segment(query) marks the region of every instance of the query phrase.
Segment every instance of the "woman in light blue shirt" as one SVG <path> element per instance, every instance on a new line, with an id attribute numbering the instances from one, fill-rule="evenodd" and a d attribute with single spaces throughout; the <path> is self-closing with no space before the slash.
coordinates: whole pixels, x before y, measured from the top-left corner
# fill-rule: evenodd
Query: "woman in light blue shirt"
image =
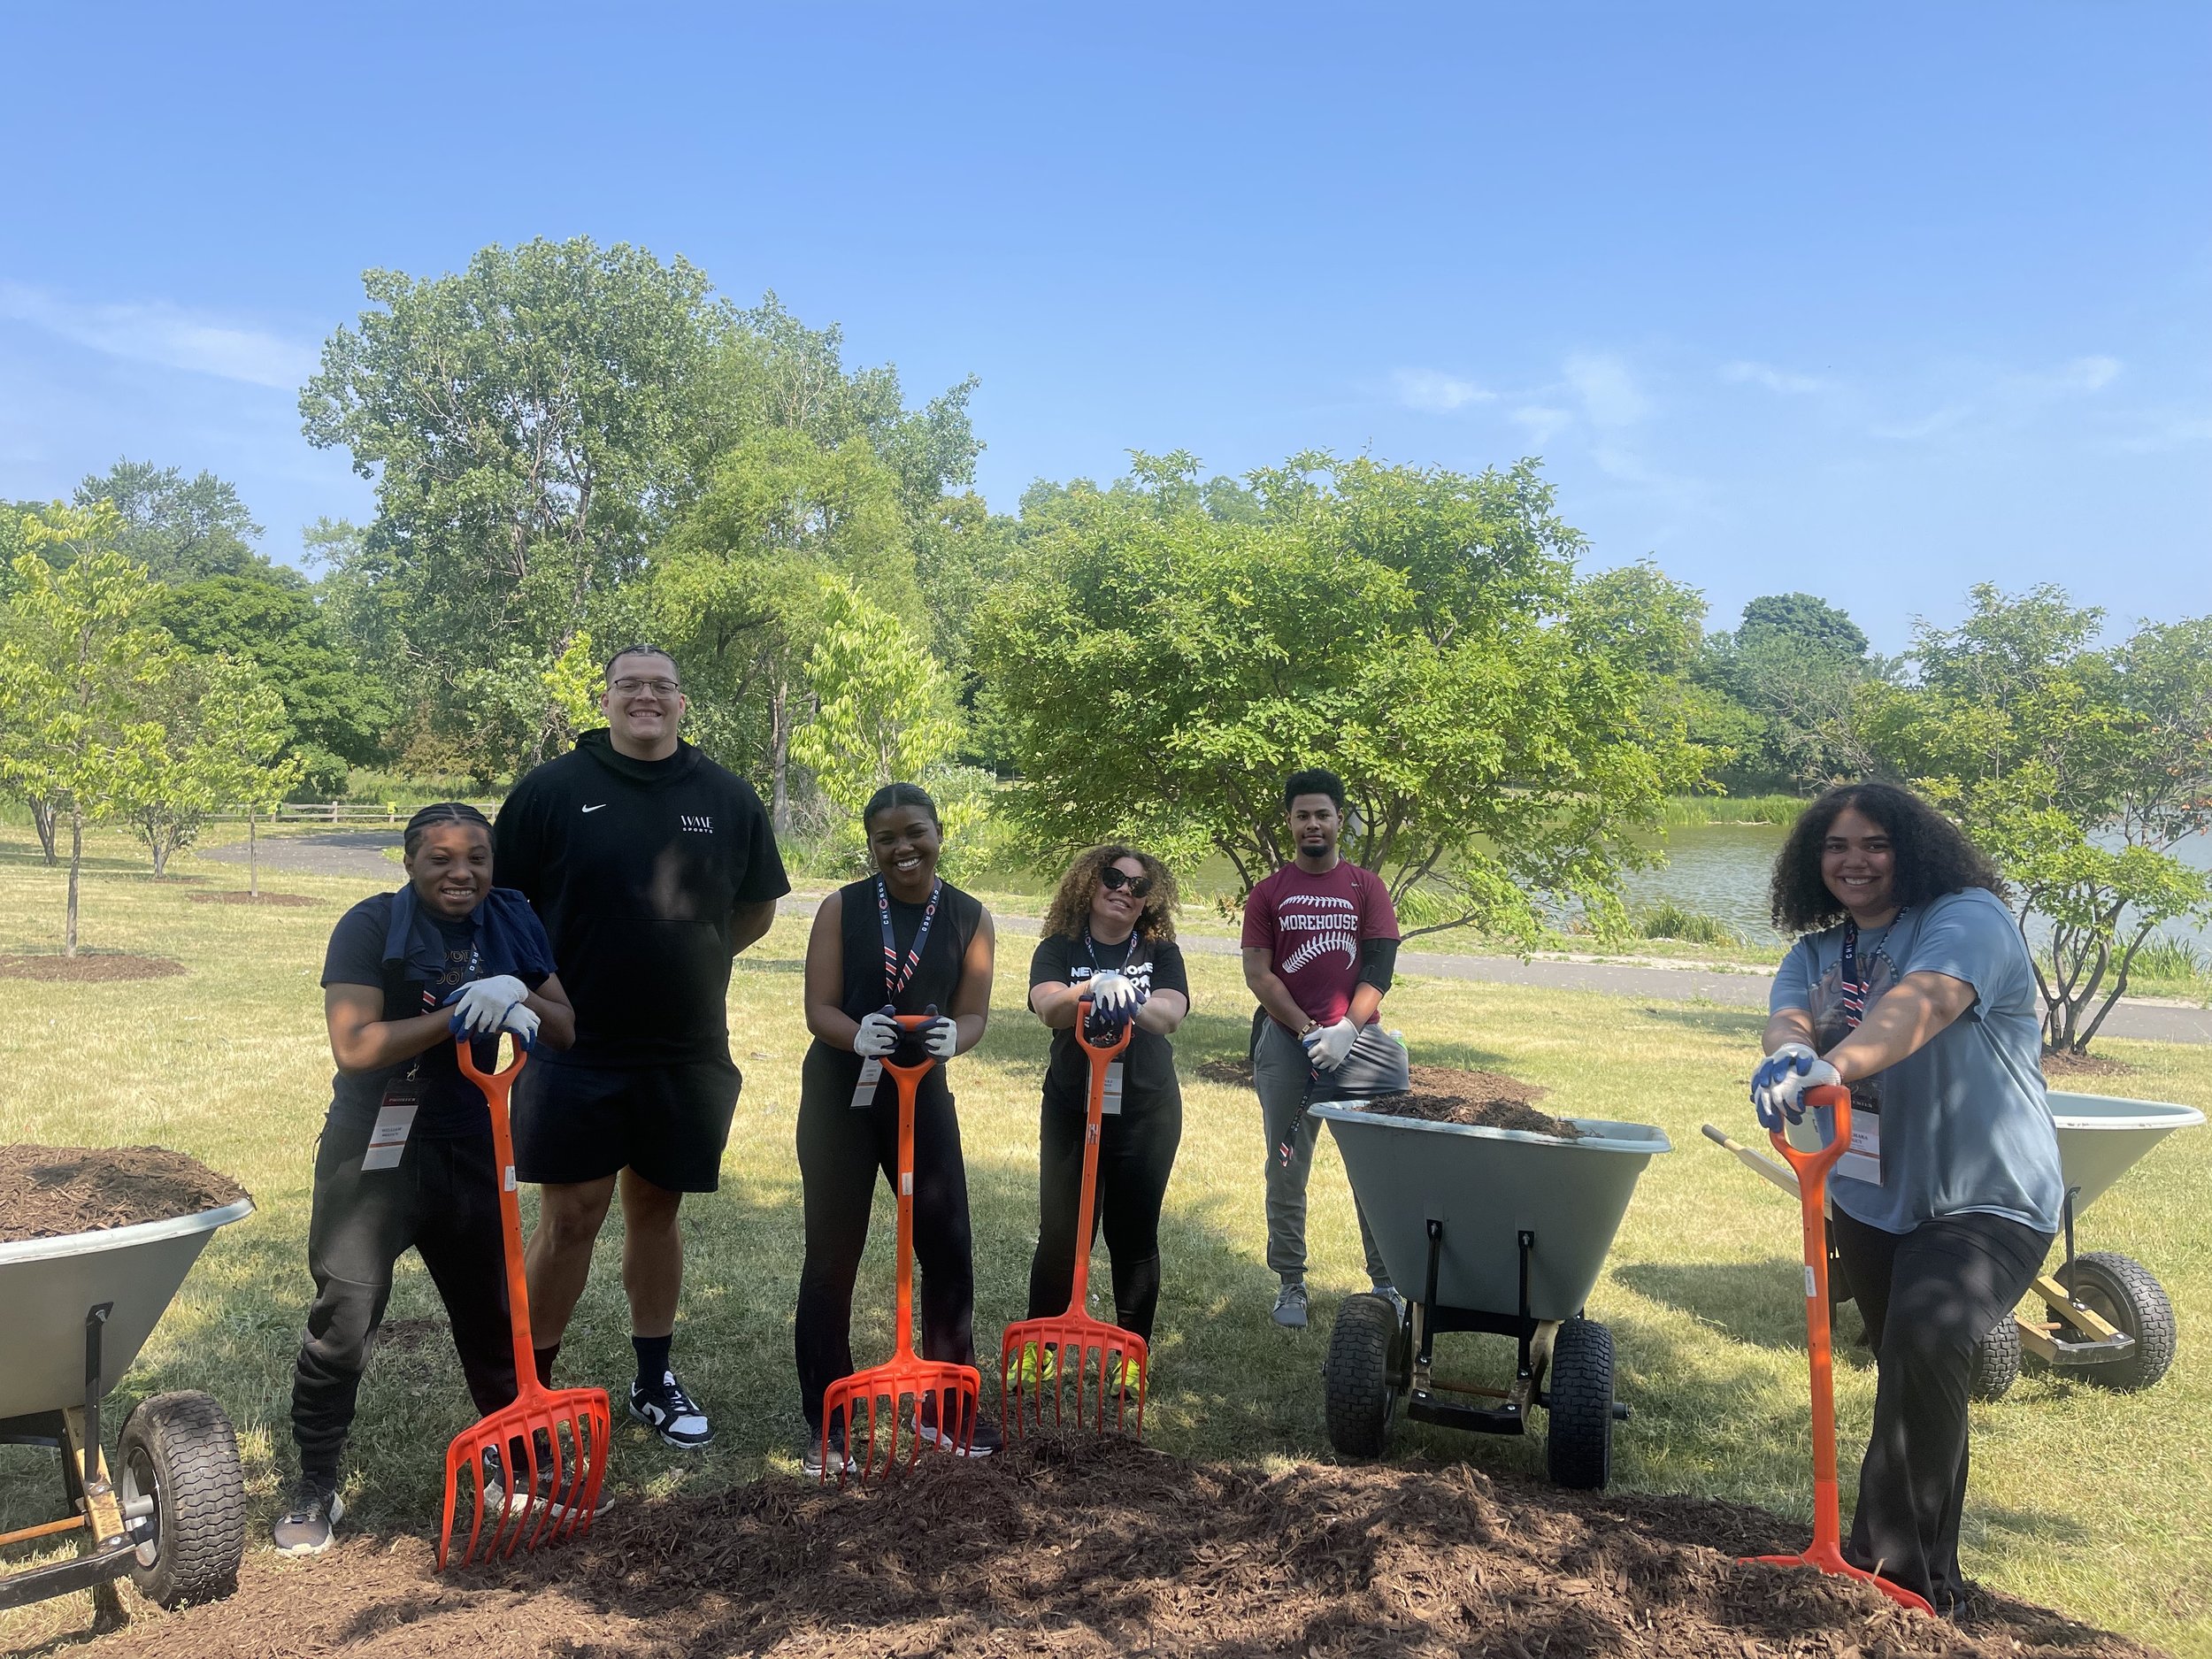
<path id="1" fill-rule="evenodd" d="M 1752 1096 L 1763 1124 L 1776 1130 L 1802 1118 L 1805 1089 L 1845 1084 L 1852 1089 L 1852 1150 L 1838 1163 L 1829 1183 L 1836 1246 L 1878 1360 L 1878 1397 L 1846 1557 L 1925 1596 L 1939 1613 L 1961 1611 L 1969 1590 L 1956 1557 L 1967 1473 L 1967 1393 L 1979 1340 L 2026 1294 L 2059 1225 L 2063 1182 L 2040 1069 L 2040 1003 L 2032 964 L 1989 863 L 1952 822 L 1907 789 L 1864 782 L 1830 790 L 1806 809 L 1777 858 L 1771 886 L 1774 925 L 1800 936 L 1778 972 Z"/>

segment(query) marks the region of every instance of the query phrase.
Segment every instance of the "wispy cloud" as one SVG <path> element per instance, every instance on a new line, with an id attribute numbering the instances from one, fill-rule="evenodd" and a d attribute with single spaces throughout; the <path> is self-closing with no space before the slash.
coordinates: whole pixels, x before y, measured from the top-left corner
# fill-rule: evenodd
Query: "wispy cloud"
<path id="1" fill-rule="evenodd" d="M 1870 429 L 1874 437 L 1891 441 L 1918 442 L 2018 430 L 2055 406 L 2100 396 L 2122 378 L 2125 365 L 2116 357 L 2100 354 L 2081 356 L 2045 369 L 1993 369 L 1986 365 L 1954 366 L 1938 378 L 1947 384 L 1948 396 L 1930 412 L 1909 419 L 1877 422 Z"/>
<path id="2" fill-rule="evenodd" d="M 1613 354 L 1579 353 L 1569 357 L 1563 366 L 1566 381 L 1581 401 L 1586 416 L 1595 426 L 1610 428 L 1634 425 L 1652 411 L 1652 402 L 1642 389 L 1633 371 L 1624 358 Z"/>
<path id="3" fill-rule="evenodd" d="M 1470 403 L 1494 400 L 1496 395 L 1472 382 L 1432 369 L 1401 369 L 1394 372 L 1391 380 L 1397 398 L 1405 407 L 1428 413 L 1450 413 Z"/>
<path id="4" fill-rule="evenodd" d="M 263 386 L 289 389 L 299 386 L 313 371 L 318 357 L 312 347 L 261 329 L 163 302 L 88 304 L 21 284 L 0 283 L 0 320 L 19 322 L 108 356 Z"/>
<path id="5" fill-rule="evenodd" d="M 1756 385 L 1776 393 L 1788 395 L 1811 395 L 1832 389 L 1833 382 L 1824 378 L 1787 371 L 1757 361 L 1739 359 L 1724 364 L 1720 370 L 1721 379 L 1731 383 Z"/>
<path id="6" fill-rule="evenodd" d="M 1562 408 L 1538 404 L 1532 404 L 1516 408 L 1509 418 L 1529 434 L 1532 441 L 1540 446 L 1548 442 L 1551 437 L 1571 423 L 1573 417 L 1571 411 Z"/>

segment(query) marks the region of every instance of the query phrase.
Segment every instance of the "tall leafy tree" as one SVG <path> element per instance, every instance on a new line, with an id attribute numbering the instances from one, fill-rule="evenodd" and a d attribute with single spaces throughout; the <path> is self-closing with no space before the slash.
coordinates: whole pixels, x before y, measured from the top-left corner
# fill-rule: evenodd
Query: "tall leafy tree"
<path id="1" fill-rule="evenodd" d="M 1345 776 L 1356 809 L 1347 853 L 1384 874 L 1416 933 L 1469 922 L 1525 934 L 1540 926 L 1545 901 L 1571 897 L 1617 915 L 1617 872 L 1645 857 L 1630 833 L 1654 819 L 1665 795 L 1697 778 L 1699 757 L 1652 688 L 1653 662 L 1681 652 L 1684 603 L 1668 584 L 1576 581 L 1579 534 L 1562 521 L 1533 463 L 1476 476 L 1305 454 L 1248 480 L 1257 513 L 1243 522 L 1209 512 L 1187 457 L 1138 457 L 1127 488 L 1071 492 L 1052 507 L 1025 571 L 987 608 L 977 631 L 978 660 L 1002 708 L 1023 778 L 1016 811 L 1032 849 L 1054 852 L 1112 833 L 1136 835 L 1187 861 L 1217 850 L 1249 885 L 1286 857 L 1279 792 L 1284 775 L 1301 764 L 1328 764 Z"/>
<path id="2" fill-rule="evenodd" d="M 119 460 L 106 473 L 87 476 L 74 491 L 73 503 L 81 509 L 104 503 L 114 509 L 119 520 L 115 538 L 116 549 L 145 566 L 155 580 L 186 583 L 211 576 L 257 576 L 265 580 L 299 582 L 296 573 L 272 564 L 251 545 L 263 534 L 231 483 L 204 471 L 188 480 L 180 469 L 127 459 Z"/>
<path id="3" fill-rule="evenodd" d="M 1760 596 L 1747 603 L 1735 632 L 1711 636 L 1695 677 L 1713 702 L 1705 715 L 1709 731 L 1729 733 L 1736 753 L 1718 773 L 1732 788 L 1811 790 L 1878 769 L 1864 726 L 1873 693 L 1895 676 L 1895 664 L 1872 655 L 1866 636 L 1847 613 L 1812 595 L 1793 593 Z"/>
<path id="4" fill-rule="evenodd" d="M 684 495 L 704 411 L 705 370 L 729 324 L 702 273 L 680 259 L 666 265 L 626 243 L 603 249 L 583 238 L 483 249 L 462 273 L 426 280 L 375 269 L 364 279 L 373 308 L 332 337 L 300 403 L 308 439 L 319 447 L 344 447 L 377 488 L 378 518 L 357 549 L 334 542 L 335 572 L 376 587 L 412 690 L 441 729 L 466 740 L 487 768 L 539 759 L 563 723 L 542 680 L 604 595 L 641 568 L 647 549 Z"/>
<path id="5" fill-rule="evenodd" d="M 0 779 L 51 804 L 70 827 L 64 954 L 77 950 L 83 833 L 86 824 L 112 815 L 128 772 L 163 748 L 164 728 L 148 717 L 147 689 L 165 685 L 178 653 L 173 639 L 145 621 L 150 589 L 145 568 L 114 550 L 119 516 L 104 502 L 87 510 L 56 506 L 29 527 L 31 549 L 15 560 L 5 628 L 0 630 Z"/>

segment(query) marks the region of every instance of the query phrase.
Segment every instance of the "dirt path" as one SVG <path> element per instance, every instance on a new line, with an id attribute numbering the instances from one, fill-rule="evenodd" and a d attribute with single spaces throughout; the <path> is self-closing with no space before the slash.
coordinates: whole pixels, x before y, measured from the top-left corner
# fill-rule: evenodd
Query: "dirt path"
<path id="1" fill-rule="evenodd" d="M 401 880 L 401 867 L 383 856 L 384 849 L 399 848 L 403 838 L 397 830 L 325 832 L 302 835 L 263 836 L 258 842 L 258 864 L 263 870 L 327 876 L 364 877 L 395 887 Z M 197 849 L 199 857 L 243 867 L 249 859 L 247 843 L 240 841 Z"/>

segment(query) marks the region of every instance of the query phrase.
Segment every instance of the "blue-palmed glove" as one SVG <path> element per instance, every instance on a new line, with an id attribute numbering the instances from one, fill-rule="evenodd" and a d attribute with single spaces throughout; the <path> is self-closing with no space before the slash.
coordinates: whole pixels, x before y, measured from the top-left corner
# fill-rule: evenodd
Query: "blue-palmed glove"
<path id="1" fill-rule="evenodd" d="M 511 975 L 494 975 L 472 980 L 458 987 L 445 999 L 445 1005 L 453 1008 L 453 1026 L 457 1036 L 464 1030 L 480 1035 L 490 1034 L 507 1028 L 508 1012 L 521 1003 L 529 993 L 521 979 Z"/>
<path id="2" fill-rule="evenodd" d="M 952 1018 L 939 1015 L 928 1025 L 918 1029 L 917 1034 L 931 1055 L 941 1060 L 948 1060 L 956 1054 L 958 1036 L 956 1023 Z"/>
<path id="3" fill-rule="evenodd" d="M 1802 1095 L 1808 1088 L 1840 1085 L 1841 1078 L 1836 1068 L 1803 1043 L 1786 1043 L 1774 1051 L 1755 1070 L 1749 1094 L 1762 1126 L 1774 1133 L 1785 1133 L 1786 1126 L 1801 1121 L 1805 1109 Z"/>
<path id="4" fill-rule="evenodd" d="M 1125 1029 L 1133 1022 L 1139 1004 L 1133 1002 L 1109 1005 L 1094 1000 L 1083 1006 L 1085 1038 L 1094 1047 L 1108 1047 L 1118 1041 Z"/>
<path id="5" fill-rule="evenodd" d="M 1148 992 L 1143 985 L 1122 972 L 1110 970 L 1099 972 L 1084 983 L 1082 988 L 1088 993 L 1096 1009 L 1108 1011 L 1129 1010 L 1133 1012 L 1148 1000 Z"/>
<path id="6" fill-rule="evenodd" d="M 860 1019 L 852 1047 L 854 1053 L 864 1057 L 879 1057 L 892 1054 L 902 1033 L 895 1020 L 894 1009 L 887 1004 L 884 1009 L 868 1013 Z"/>

